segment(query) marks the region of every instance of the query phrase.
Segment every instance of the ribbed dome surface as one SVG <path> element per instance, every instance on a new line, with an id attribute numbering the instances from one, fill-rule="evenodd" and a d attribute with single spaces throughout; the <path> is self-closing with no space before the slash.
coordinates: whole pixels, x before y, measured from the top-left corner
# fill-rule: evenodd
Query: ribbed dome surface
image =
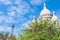
<path id="1" fill-rule="evenodd" d="M 40 16 L 48 14 L 48 15 L 52 13 L 47 9 L 43 9 L 41 12 Z"/>

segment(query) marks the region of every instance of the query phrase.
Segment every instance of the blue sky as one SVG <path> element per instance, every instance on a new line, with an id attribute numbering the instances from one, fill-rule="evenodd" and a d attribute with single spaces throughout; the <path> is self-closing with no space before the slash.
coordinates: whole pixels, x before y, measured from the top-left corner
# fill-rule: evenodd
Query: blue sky
<path id="1" fill-rule="evenodd" d="M 3 32 L 1 31 L 5 32 L 10 31 L 11 33 L 11 27 L 13 23 L 15 26 L 14 34 L 16 34 L 16 36 L 19 31 L 20 33 L 20 30 L 25 28 L 28 27 L 27 23 L 31 22 L 33 18 L 33 16 L 37 16 L 35 17 L 38 18 L 42 9 L 43 9 L 43 3 L 45 2 L 48 9 L 52 12 L 54 10 L 55 11 L 55 15 L 59 18 L 60 18 L 60 0 L 0 0 L 0 32 Z"/>

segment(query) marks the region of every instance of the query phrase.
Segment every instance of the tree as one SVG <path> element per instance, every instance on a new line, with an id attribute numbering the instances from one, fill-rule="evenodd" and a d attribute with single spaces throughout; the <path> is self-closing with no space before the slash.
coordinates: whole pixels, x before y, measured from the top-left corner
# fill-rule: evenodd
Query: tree
<path id="1" fill-rule="evenodd" d="M 55 23 L 56 25 L 56 21 L 52 22 L 51 21 L 47 19 L 45 20 L 41 20 L 37 21 L 35 18 L 33 23 L 32 21 L 29 25 L 28 23 L 29 27 L 29 28 L 23 30 L 23 34 L 19 34 L 18 39 L 19 40 L 60 40 L 60 27 L 57 25 L 56 27 Z"/>

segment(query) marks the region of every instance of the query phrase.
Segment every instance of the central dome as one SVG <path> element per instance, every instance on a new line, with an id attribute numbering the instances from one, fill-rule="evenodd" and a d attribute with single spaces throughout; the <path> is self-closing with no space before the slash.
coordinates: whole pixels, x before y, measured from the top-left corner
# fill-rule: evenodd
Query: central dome
<path id="1" fill-rule="evenodd" d="M 46 8 L 46 4 L 44 2 L 44 9 L 41 11 L 40 16 L 46 15 L 50 15 L 52 13 Z"/>

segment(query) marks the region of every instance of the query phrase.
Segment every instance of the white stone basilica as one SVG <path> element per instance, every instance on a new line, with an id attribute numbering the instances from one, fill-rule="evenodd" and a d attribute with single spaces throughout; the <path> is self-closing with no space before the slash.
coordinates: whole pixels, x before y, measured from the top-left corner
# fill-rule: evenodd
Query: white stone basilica
<path id="1" fill-rule="evenodd" d="M 52 12 L 46 8 L 46 4 L 44 2 L 44 8 L 42 10 L 40 14 L 40 18 L 42 18 L 44 20 L 47 18 L 53 21 L 58 20 L 57 16 L 53 13 L 56 13 L 54 11 Z"/>
<path id="2" fill-rule="evenodd" d="M 59 25 L 60 25 L 60 22 L 58 18 L 54 13 L 56 13 L 54 11 L 52 12 L 46 8 L 46 4 L 44 2 L 44 7 L 41 12 L 39 18 L 39 19 L 43 18 L 41 19 L 44 20 L 47 18 L 52 21 L 57 21 L 56 24 Z M 33 20 L 34 22 L 34 19 Z"/>

